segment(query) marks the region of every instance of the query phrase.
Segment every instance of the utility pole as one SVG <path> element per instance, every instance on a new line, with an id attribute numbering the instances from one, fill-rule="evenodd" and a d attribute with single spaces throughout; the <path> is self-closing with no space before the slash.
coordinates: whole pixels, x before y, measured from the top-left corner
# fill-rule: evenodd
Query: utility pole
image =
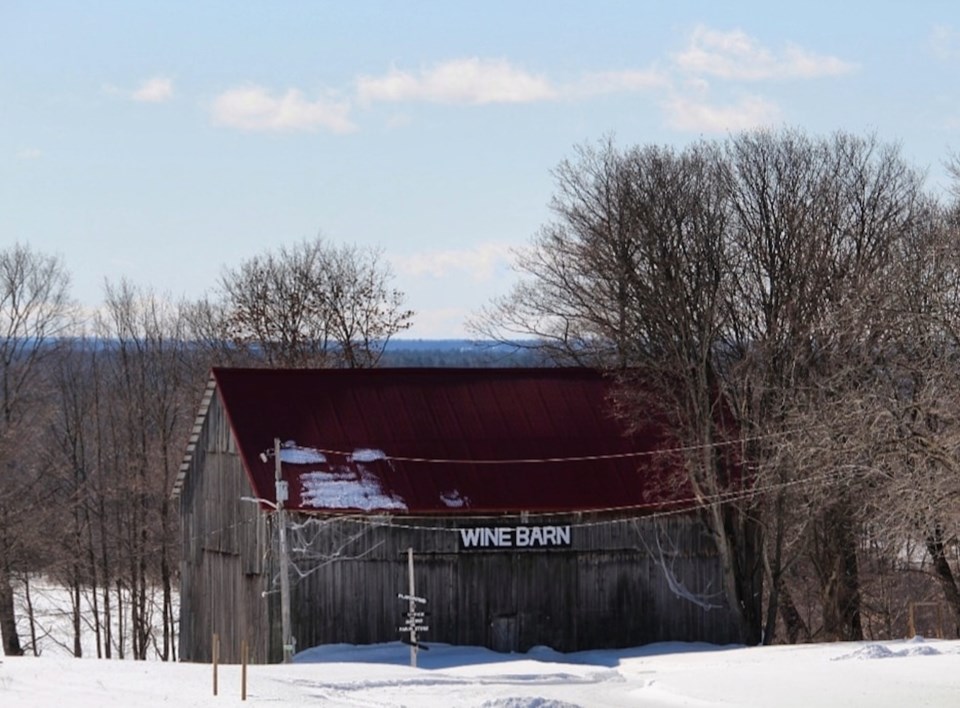
<path id="1" fill-rule="evenodd" d="M 280 449 L 280 439 L 274 437 L 275 480 L 277 523 L 278 521 L 279 543 L 281 615 L 283 663 L 291 663 L 294 649 L 291 628 L 289 576 L 288 569 L 288 554 L 286 534 L 286 516 L 284 508 L 284 503 L 289 497 L 288 483 L 282 479 Z"/>

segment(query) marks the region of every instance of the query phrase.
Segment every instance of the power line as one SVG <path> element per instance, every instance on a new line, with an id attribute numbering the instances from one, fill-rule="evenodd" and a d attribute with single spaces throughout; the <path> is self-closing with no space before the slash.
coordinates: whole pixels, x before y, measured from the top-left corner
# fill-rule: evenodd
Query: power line
<path id="1" fill-rule="evenodd" d="M 637 512 L 634 516 L 617 518 L 569 522 L 572 527 L 588 527 L 622 523 L 638 519 L 648 520 L 687 514 L 713 506 L 743 501 L 769 493 L 833 478 L 838 478 L 844 473 L 843 469 L 826 472 L 821 472 L 802 478 L 745 489 L 722 492 L 706 497 L 691 496 L 666 502 L 652 502 L 627 506 L 584 509 L 580 511 L 514 512 L 505 514 L 455 515 L 438 515 L 434 517 L 421 516 L 416 518 L 435 518 L 439 520 L 503 520 L 510 517 L 522 517 L 528 519 L 546 519 L 569 516 Z M 398 516 L 383 514 L 360 515 L 349 514 L 345 515 L 330 515 L 333 519 L 350 523 L 409 530 L 459 533 L 459 527 L 446 527 L 397 521 Z M 643 513 L 649 509 L 660 509 L 649 513 Z"/>
<path id="2" fill-rule="evenodd" d="M 428 518 L 478 521 L 487 520 L 502 520 L 506 517 L 523 517 L 527 519 L 546 519 L 586 514 L 595 515 L 636 512 L 634 517 L 571 522 L 572 527 L 586 527 L 622 523 L 635 519 L 649 520 L 688 514 L 714 506 L 740 502 L 770 493 L 833 479 L 829 486 L 840 483 L 846 470 L 840 468 L 816 473 L 804 477 L 742 489 L 720 491 L 712 495 L 694 495 L 671 500 L 569 511 L 522 511 L 505 513 L 465 514 L 439 514 L 435 516 L 409 516 L 405 518 Z M 325 512 L 329 520 L 381 527 L 411 530 L 458 533 L 459 528 L 408 523 L 396 520 L 407 516 L 382 513 L 362 514 Z M 257 519 L 249 519 L 221 529 L 213 529 L 202 536 L 203 540 L 251 523 L 256 523 Z M 713 445 L 729 445 L 785 435 L 795 431 L 786 431 L 778 433 L 717 443 Z M 709 446 L 692 446 L 688 448 L 676 448 L 666 451 L 647 451 L 630 454 L 645 455 L 684 450 L 702 449 Z M 422 461 L 428 458 L 407 458 L 387 456 L 387 459 Z M 325 513 L 303 510 L 294 512 L 313 516 Z M 584 459 L 588 458 L 549 458 L 541 461 Z M 193 536 L 190 540 L 195 541 L 202 537 Z M 327 450 L 321 452 L 335 454 Z"/>
<path id="3" fill-rule="evenodd" d="M 384 460 L 411 463 L 461 465 L 505 465 L 550 464 L 573 462 L 581 462 L 648 457 L 680 453 L 696 452 L 701 450 L 735 446 L 750 442 L 756 442 L 789 435 L 799 431 L 791 430 L 711 442 L 706 444 L 685 445 L 666 448 L 618 453 L 574 456 L 531 458 L 483 459 L 473 458 L 439 458 L 378 454 L 376 459 L 369 461 Z M 358 450 L 349 451 L 324 448 L 310 448 L 311 450 L 327 455 L 351 458 Z"/>
<path id="4" fill-rule="evenodd" d="M 539 519 L 573 516 L 584 514 L 603 514 L 637 512 L 636 518 L 652 519 L 687 514 L 715 505 L 732 503 L 795 487 L 836 478 L 838 484 L 846 470 L 840 469 L 824 471 L 791 480 L 743 489 L 723 491 L 707 496 L 692 496 L 666 501 L 650 502 L 625 506 L 600 507 L 574 511 L 526 511 L 492 514 L 438 514 L 434 516 L 412 516 L 377 513 L 366 514 L 325 512 L 298 510 L 293 512 L 313 516 L 326 514 L 328 520 L 401 529 L 458 532 L 459 529 L 406 523 L 395 519 L 402 518 L 469 519 L 473 521 L 502 519 L 512 516 Z M 192 542 L 225 533 L 258 521 L 255 517 L 218 529 L 213 529 L 200 536 L 190 536 Z M 581 527 L 618 523 L 629 519 L 621 518 L 574 522 L 570 525 Z"/>

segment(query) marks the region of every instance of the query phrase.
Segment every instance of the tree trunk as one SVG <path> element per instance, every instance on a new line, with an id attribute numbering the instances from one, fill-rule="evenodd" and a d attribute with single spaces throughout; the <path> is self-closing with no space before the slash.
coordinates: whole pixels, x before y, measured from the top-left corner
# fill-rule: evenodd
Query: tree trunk
<path id="1" fill-rule="evenodd" d="M 775 640 L 780 597 L 783 586 L 782 574 L 783 522 L 783 496 L 782 492 L 777 495 L 775 506 L 775 529 L 773 543 L 773 556 L 771 560 L 769 549 L 765 546 L 763 552 L 764 565 L 770 585 L 765 624 L 763 635 L 763 644 L 768 645 L 772 644 Z"/>
<path id="2" fill-rule="evenodd" d="M 0 632 L 2 632 L 4 654 L 8 656 L 22 656 L 24 652 L 21 646 L 16 624 L 16 616 L 14 602 L 13 589 L 9 572 L 4 568 L 0 568 Z"/>
<path id="3" fill-rule="evenodd" d="M 171 573 L 167 556 L 167 550 L 165 541 L 162 546 L 161 567 L 161 576 L 163 599 L 163 636 L 162 661 L 170 661 L 172 657 L 172 640 L 174 629 L 172 625 L 168 620 L 172 615 L 171 609 L 172 605 L 172 592 Z"/>
<path id="4" fill-rule="evenodd" d="M 39 651 L 35 613 L 30 586 L 29 576 L 24 574 L 23 578 L 24 598 L 28 623 L 30 638 L 30 646 L 33 656 L 37 657 L 40 655 Z"/>
<path id="5" fill-rule="evenodd" d="M 760 566 L 753 560 L 758 552 L 759 524 L 743 523 L 741 509 L 723 509 L 714 504 L 708 511 L 708 525 L 715 540 L 721 563 L 724 588 L 728 606 L 734 611 L 737 617 L 741 643 L 751 646 L 761 644 L 763 626 L 761 613 L 762 575 L 754 570 Z"/>
<path id="6" fill-rule="evenodd" d="M 82 586 L 82 582 L 79 569 L 78 564 L 74 564 L 73 569 L 73 579 L 71 591 L 72 599 L 73 654 L 76 659 L 82 657 L 82 643 L 81 639 L 82 629 Z"/>
<path id="7" fill-rule="evenodd" d="M 733 532 L 729 534 L 736 561 L 736 574 L 742 619 L 742 641 L 749 646 L 759 645 L 763 638 L 763 617 L 762 613 L 763 577 L 760 555 L 762 546 L 762 526 L 750 513 L 749 509 L 729 508 L 728 517 Z"/>
<path id="8" fill-rule="evenodd" d="M 85 507 L 84 512 L 87 535 L 85 552 L 87 557 L 87 562 L 90 569 L 89 587 L 93 629 L 95 634 L 96 648 L 96 655 L 98 659 L 104 658 L 103 647 L 102 624 L 99 602 L 99 590 L 98 571 L 96 559 L 95 543 L 93 533 L 93 521 L 90 515 L 89 508 Z"/>
<path id="9" fill-rule="evenodd" d="M 714 538 L 721 563 L 724 589 L 728 605 L 736 614 L 739 626 L 740 642 L 752 646 L 761 644 L 763 627 L 762 610 L 762 526 L 752 517 L 748 503 L 728 503 L 712 502 L 705 510 L 704 519 Z M 707 498 L 720 499 L 721 492 L 729 492 L 731 479 L 726 461 L 714 446 L 713 431 L 714 421 L 710 401 L 705 401 L 699 409 L 708 412 L 700 419 L 699 459 L 701 482 L 696 480 L 697 474 L 689 475 L 695 486 L 708 491 Z M 705 381 L 700 383 L 703 391 L 711 390 L 709 383 Z"/>
<path id="10" fill-rule="evenodd" d="M 800 612 L 796 606 L 788 589 L 783 574 L 780 578 L 779 603 L 780 615 L 784 623 L 789 644 L 795 644 L 801 641 L 806 642 L 812 642 L 812 635 Z"/>
<path id="11" fill-rule="evenodd" d="M 111 590 L 112 568 L 109 551 L 107 545 L 107 514 L 102 488 L 98 494 L 98 520 L 100 527 L 100 551 L 103 569 L 103 582 L 102 586 L 103 600 L 103 620 L 102 624 L 104 633 L 103 644 L 105 658 L 112 659 L 114 638 L 113 625 L 113 613 L 110 595 Z"/>
<path id="12" fill-rule="evenodd" d="M 858 641 L 864 639 L 860 613 L 861 599 L 856 539 L 851 520 L 851 506 L 848 500 L 842 500 L 825 513 L 820 536 L 819 553 L 816 562 L 820 579 L 824 638 L 828 641 Z"/>
<path id="13" fill-rule="evenodd" d="M 118 578 L 116 581 L 116 605 L 117 625 L 116 640 L 118 659 L 125 659 L 125 642 L 126 622 L 125 622 L 122 581 Z"/>
<path id="14" fill-rule="evenodd" d="M 931 555 L 934 572 L 944 594 L 945 599 L 953 615 L 960 633 L 960 589 L 957 585 L 956 579 L 946 557 L 942 528 L 938 524 L 926 539 L 926 546 Z"/>

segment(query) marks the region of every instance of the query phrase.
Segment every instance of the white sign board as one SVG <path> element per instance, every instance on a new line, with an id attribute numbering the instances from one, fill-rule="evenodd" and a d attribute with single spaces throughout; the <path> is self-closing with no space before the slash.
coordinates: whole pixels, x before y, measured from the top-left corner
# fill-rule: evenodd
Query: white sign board
<path id="1" fill-rule="evenodd" d="M 461 550 L 519 549 L 564 548 L 571 546 L 571 526 L 523 525 L 517 526 L 478 527 L 459 529 Z"/>

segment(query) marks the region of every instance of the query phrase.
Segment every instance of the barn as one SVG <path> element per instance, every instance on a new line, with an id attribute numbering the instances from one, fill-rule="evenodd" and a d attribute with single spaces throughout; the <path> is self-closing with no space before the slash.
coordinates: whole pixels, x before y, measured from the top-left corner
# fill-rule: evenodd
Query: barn
<path id="1" fill-rule="evenodd" d="M 522 651 L 540 644 L 567 651 L 674 640 L 736 642 L 737 622 L 723 601 L 720 563 L 708 532 L 684 506 L 685 493 L 676 483 L 669 435 L 654 419 L 628 436 L 609 408 L 610 382 L 598 372 L 582 368 L 296 370 L 214 368 L 176 484 L 182 519 L 181 616 L 180 655 L 184 661 L 210 661 L 216 634 L 222 661 L 238 661 L 244 643 L 253 662 L 279 662 L 289 651 L 326 643 L 373 643 L 406 639 L 411 623 L 424 627 L 414 641 L 486 646 L 501 651 Z M 416 619 L 409 615 L 411 596 L 417 598 Z"/>

